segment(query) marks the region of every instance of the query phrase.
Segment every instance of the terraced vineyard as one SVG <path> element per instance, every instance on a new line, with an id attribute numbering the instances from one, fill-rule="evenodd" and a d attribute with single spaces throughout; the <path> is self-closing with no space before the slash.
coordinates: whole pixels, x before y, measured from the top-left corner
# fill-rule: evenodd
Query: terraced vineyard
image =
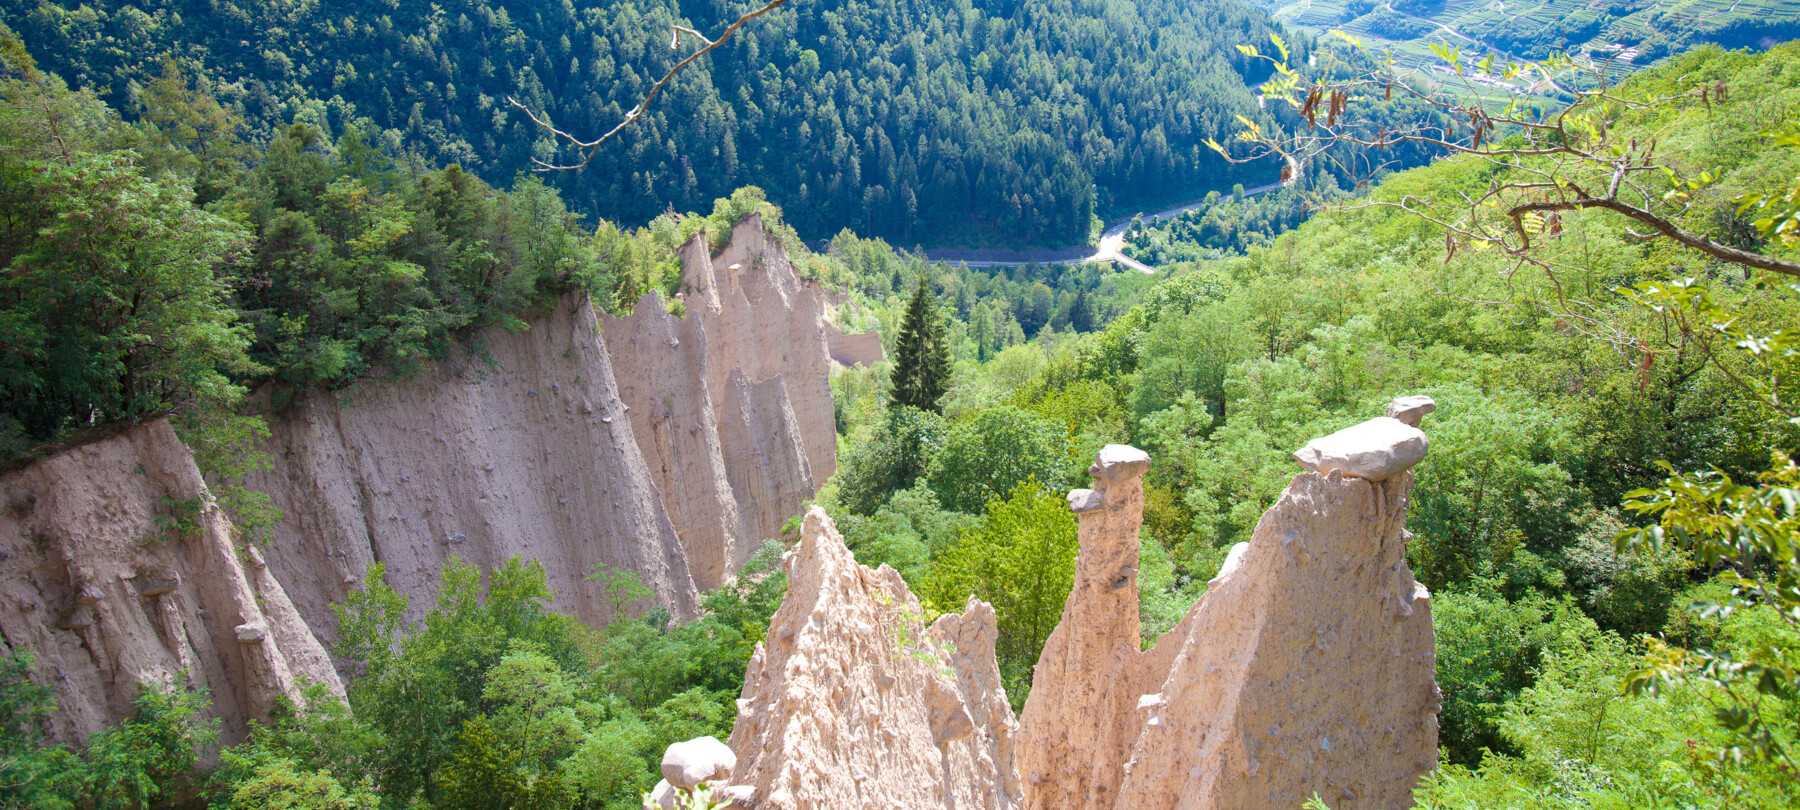
<path id="1" fill-rule="evenodd" d="M 1800 0 L 1255 0 L 1284 22 L 1318 35 L 1335 28 L 1357 35 L 1368 46 L 1390 49 L 1400 61 L 1422 67 L 1437 63 L 1428 46 L 1439 41 L 1460 47 L 1478 59 L 1491 52 L 1499 59 L 1537 59 L 1555 51 L 1584 52 L 1612 60 L 1622 71 L 1633 71 L 1695 44 L 1711 42 L 1728 47 L 1764 47 L 1800 36 Z"/>

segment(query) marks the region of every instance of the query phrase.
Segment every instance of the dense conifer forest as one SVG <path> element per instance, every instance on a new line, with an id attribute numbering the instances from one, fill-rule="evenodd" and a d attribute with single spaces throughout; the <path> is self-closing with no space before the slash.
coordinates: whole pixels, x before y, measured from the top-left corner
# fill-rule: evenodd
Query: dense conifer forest
<path id="1" fill-rule="evenodd" d="M 845 228 L 905 245 L 1012 244 L 1047 246 L 1083 243 L 1093 218 L 1272 177 L 1275 165 L 1230 166 L 1202 144 L 1225 134 L 1237 116 L 1265 117 L 1247 86 L 1268 75 L 1232 44 L 1267 39 L 1267 16 L 1230 0 L 1179 2 L 877 0 L 844 4 L 794 3 L 767 16 L 671 85 L 659 104 L 584 171 L 550 177 L 573 211 L 638 226 L 663 212 L 697 209 L 745 184 L 762 187 L 808 240 Z M 355 123 L 372 142 L 436 166 L 457 164 L 494 184 L 506 184 L 533 159 L 567 159 L 553 139 L 505 102 L 512 96 L 567 130 L 590 138 L 614 126 L 681 54 L 665 46 L 675 21 L 710 32 L 745 9 L 721 3 L 414 3 L 348 3 L 124 2 L 54 3 L 21 0 L 0 4 L 0 17 L 31 43 L 47 68 L 134 118 L 145 108 L 145 91 L 168 69 L 201 85 L 260 132 L 295 120 L 332 133 Z"/>

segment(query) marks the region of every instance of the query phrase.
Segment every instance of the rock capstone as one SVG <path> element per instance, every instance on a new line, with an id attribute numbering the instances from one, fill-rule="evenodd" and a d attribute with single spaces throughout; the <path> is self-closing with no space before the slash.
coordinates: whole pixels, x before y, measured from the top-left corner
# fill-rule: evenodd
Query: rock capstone
<path id="1" fill-rule="evenodd" d="M 1422 460 L 1428 448 L 1427 438 L 1422 431 L 1395 418 L 1386 416 L 1376 418 L 1311 441 L 1293 454 L 1300 466 L 1317 473 L 1326 474 L 1335 471 L 1371 481 L 1383 481 L 1411 467 Z"/>
<path id="2" fill-rule="evenodd" d="M 1436 403 L 1431 397 L 1422 395 L 1395 398 L 1388 406 L 1385 415 L 1413 427 L 1419 427 L 1424 416 L 1436 410 Z"/>

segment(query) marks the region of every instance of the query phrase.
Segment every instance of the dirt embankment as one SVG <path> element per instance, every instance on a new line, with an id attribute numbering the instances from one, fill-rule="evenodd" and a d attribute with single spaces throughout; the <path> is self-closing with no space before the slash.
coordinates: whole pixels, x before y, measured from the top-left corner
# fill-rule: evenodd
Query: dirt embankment
<path id="1" fill-rule="evenodd" d="M 51 738 L 73 744 L 129 715 L 141 683 L 208 690 L 226 743 L 244 738 L 248 720 L 263 717 L 279 697 L 298 698 L 305 682 L 321 683 L 341 694 L 343 688 L 324 651 L 256 550 L 240 549 L 188 452 L 165 420 L 157 419 L 93 443 L 63 451 L 0 478 L 0 631 L 9 647 L 35 654 L 34 681 L 53 688 L 59 711 L 51 717 Z"/>
<path id="2" fill-rule="evenodd" d="M 273 495 L 284 516 L 270 545 L 270 562 L 315 630 L 328 639 L 334 625 L 327 606 L 359 583 L 371 563 L 384 563 L 389 583 L 412 598 L 415 619 L 431 604 L 441 568 L 452 555 L 487 568 L 514 556 L 543 562 L 561 609 L 596 624 L 612 618 L 600 583 L 584 578 L 599 565 L 637 572 L 678 618 L 695 614 L 698 591 L 717 585 L 796 513 L 835 468 L 835 435 L 821 305 L 814 290 L 802 284 L 758 216 L 741 221 L 716 260 L 700 236 L 683 247 L 686 316 L 670 316 L 656 299 L 646 299 L 624 320 L 597 313 L 585 296 L 572 296 L 524 333 L 491 330 L 479 337 L 480 355 L 463 355 L 418 379 L 402 382 L 366 381 L 341 392 L 313 394 L 272 421 L 274 469 L 248 483 Z"/>

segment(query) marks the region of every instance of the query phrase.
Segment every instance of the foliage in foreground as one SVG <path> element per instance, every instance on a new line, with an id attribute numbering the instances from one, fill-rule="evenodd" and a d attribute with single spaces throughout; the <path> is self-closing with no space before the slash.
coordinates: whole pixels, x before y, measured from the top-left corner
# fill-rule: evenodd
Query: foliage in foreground
<path id="1" fill-rule="evenodd" d="M 216 720 L 205 720 L 206 701 L 203 695 L 147 686 L 135 700 L 130 718 L 89 738 L 81 751 L 46 744 L 45 725 L 57 706 L 50 690 L 30 681 L 32 654 L 7 647 L 0 649 L 0 806 L 50 810 L 122 810 L 173 805 L 199 787 L 195 770 L 200 754 L 214 739 Z"/>

